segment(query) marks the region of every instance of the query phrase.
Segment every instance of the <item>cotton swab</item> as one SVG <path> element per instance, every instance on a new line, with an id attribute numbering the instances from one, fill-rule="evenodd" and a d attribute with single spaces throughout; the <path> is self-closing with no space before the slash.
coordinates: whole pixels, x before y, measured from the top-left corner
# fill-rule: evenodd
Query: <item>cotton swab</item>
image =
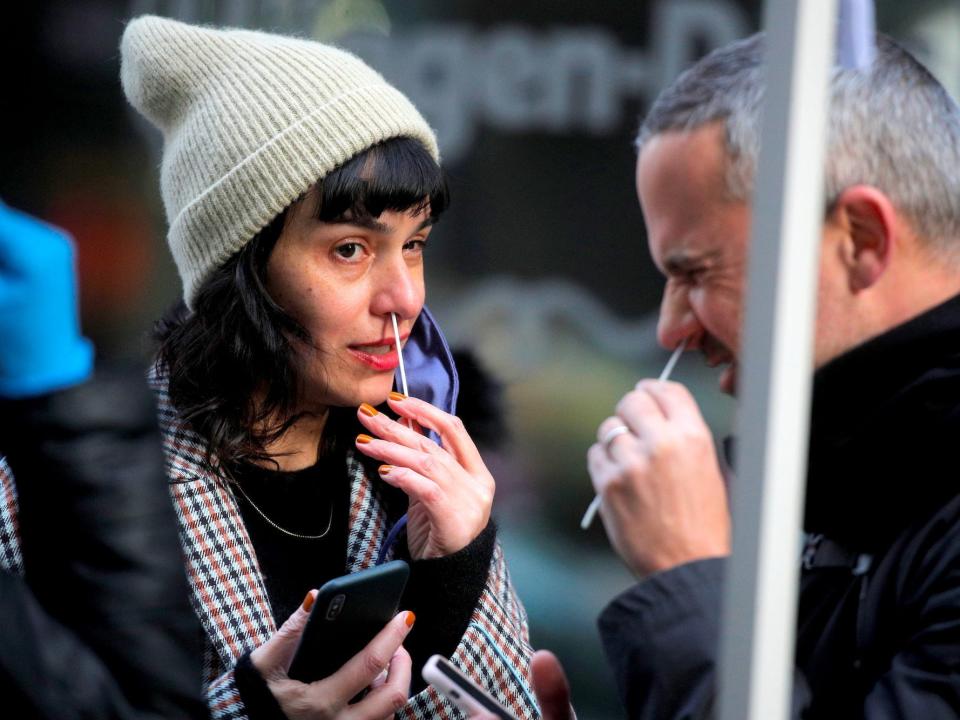
<path id="1" fill-rule="evenodd" d="M 661 382 L 668 380 L 674 368 L 686 346 L 688 340 L 684 339 L 681 343 L 674 351 L 668 361 L 657 380 Z M 589 528 L 599 510 L 601 503 L 601 496 L 597 494 L 588 507 L 581 520 L 580 525 L 581 529 L 585 530 Z M 611 430 L 616 431 L 625 426 L 619 426 Z M 620 434 L 625 431 L 621 430 L 615 434 Z M 611 435 L 611 439 L 617 435 Z"/>
<path id="2" fill-rule="evenodd" d="M 402 392 L 405 396 L 409 396 L 408 388 L 399 332 L 397 318 L 395 313 L 391 312 L 392 325 L 395 337 L 396 349 L 398 358 Z M 408 418 L 406 422 L 408 427 L 413 428 L 412 420 Z"/>
<path id="3" fill-rule="evenodd" d="M 401 382 L 401 388 L 404 395 L 409 395 L 403 357 L 401 346 L 401 342 L 396 314 L 391 312 L 392 323 L 396 344 Z"/>

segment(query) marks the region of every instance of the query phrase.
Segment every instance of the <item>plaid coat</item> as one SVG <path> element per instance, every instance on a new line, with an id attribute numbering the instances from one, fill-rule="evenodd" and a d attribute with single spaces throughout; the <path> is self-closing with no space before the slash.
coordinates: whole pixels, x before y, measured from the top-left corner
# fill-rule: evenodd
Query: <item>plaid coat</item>
<path id="1" fill-rule="evenodd" d="M 253 548 L 233 495 L 206 462 L 202 438 L 183 426 L 168 399 L 164 381 L 154 378 L 171 492 L 180 524 L 180 534 L 194 606 L 206 633 L 206 667 L 209 704 L 214 718 L 246 718 L 246 711 L 234 684 L 232 668 L 243 654 L 265 642 L 277 628 Z M 521 720 L 539 718 L 539 710 L 528 681 L 529 645 L 525 611 L 512 589 L 501 549 L 498 545 L 492 559 L 486 587 L 451 661 L 480 683 Z M 346 565 L 351 573 L 373 565 L 389 528 L 377 488 L 365 474 L 362 464 L 350 453 L 346 469 L 351 485 Z M 458 718 L 462 714 L 430 686 L 412 698 L 398 715 L 403 718 Z"/>
<path id="2" fill-rule="evenodd" d="M 205 683 L 212 717 L 218 720 L 247 718 L 246 710 L 235 685 L 232 668 L 243 654 L 264 643 L 277 629 L 258 563 L 233 495 L 206 462 L 202 438 L 183 426 L 168 399 L 165 382 L 154 377 L 152 382 L 157 393 L 166 464 L 191 593 L 191 601 L 205 632 Z M 493 554 L 487 583 L 465 633 L 451 660 L 523 720 L 539 718 L 539 710 L 527 678 L 530 653 L 525 611 L 512 589 L 500 545 Z M 346 469 L 352 486 L 346 561 L 351 573 L 373 565 L 388 528 L 384 509 L 375 486 L 367 477 L 360 462 L 350 454 Z M 14 477 L 4 459 L 0 456 L 0 570 L 23 574 Z M 446 720 L 463 715 L 430 686 L 410 699 L 397 716 L 411 720 L 437 717 Z"/>

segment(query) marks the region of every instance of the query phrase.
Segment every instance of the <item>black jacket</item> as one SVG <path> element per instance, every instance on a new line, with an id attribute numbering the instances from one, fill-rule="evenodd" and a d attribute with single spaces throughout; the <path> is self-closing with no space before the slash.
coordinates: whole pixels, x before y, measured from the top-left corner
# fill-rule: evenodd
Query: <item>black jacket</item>
<path id="1" fill-rule="evenodd" d="M 0 571 L 0 714 L 6 717 L 53 718 L 206 718 L 199 658 L 199 626 L 190 607 L 173 512 L 167 493 L 153 399 L 138 371 L 130 376 L 105 376 L 80 386 L 39 398 L 0 402 L 0 466 L 5 456 L 16 477 L 24 575 Z M 1 495 L 10 502 L 12 489 L 6 484 Z"/>
<path id="2" fill-rule="evenodd" d="M 960 296 L 852 350 L 816 372 L 814 385 L 805 528 L 808 535 L 800 581 L 793 716 L 805 718 L 960 718 L 960 481 L 955 450 L 960 441 Z M 699 718 L 712 716 L 721 588 L 725 560 L 713 559 L 691 563 L 648 578 L 613 601 L 600 616 L 601 636 L 631 718 Z"/>

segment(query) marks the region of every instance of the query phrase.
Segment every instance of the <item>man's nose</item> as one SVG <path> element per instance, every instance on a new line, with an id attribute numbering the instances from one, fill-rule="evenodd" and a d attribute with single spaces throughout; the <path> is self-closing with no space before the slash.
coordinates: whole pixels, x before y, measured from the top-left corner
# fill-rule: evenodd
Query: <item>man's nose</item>
<path id="1" fill-rule="evenodd" d="M 667 291 L 664 295 L 661 304 L 658 322 L 657 333 L 658 343 L 667 350 L 673 350 L 686 339 L 686 350 L 698 348 L 703 332 L 703 328 L 686 299 L 686 294 Z"/>

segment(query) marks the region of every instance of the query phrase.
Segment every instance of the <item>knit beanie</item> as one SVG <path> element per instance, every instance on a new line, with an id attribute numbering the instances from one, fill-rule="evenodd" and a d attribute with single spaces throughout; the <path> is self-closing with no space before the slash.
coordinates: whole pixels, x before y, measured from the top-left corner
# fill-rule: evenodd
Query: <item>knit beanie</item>
<path id="1" fill-rule="evenodd" d="M 169 225 L 168 241 L 181 277 L 187 306 L 191 308 L 199 287 L 209 274 L 247 243 L 275 217 L 325 175 L 359 153 L 384 140 L 404 136 L 419 140 L 439 163 L 439 154 L 434 132 L 408 99 L 356 56 L 342 50 L 307 40 L 253 31 L 194 26 L 161 17 L 143 16 L 129 22 L 121 39 L 121 82 L 128 101 L 162 131 L 164 143 L 161 171 L 161 192 Z"/>

